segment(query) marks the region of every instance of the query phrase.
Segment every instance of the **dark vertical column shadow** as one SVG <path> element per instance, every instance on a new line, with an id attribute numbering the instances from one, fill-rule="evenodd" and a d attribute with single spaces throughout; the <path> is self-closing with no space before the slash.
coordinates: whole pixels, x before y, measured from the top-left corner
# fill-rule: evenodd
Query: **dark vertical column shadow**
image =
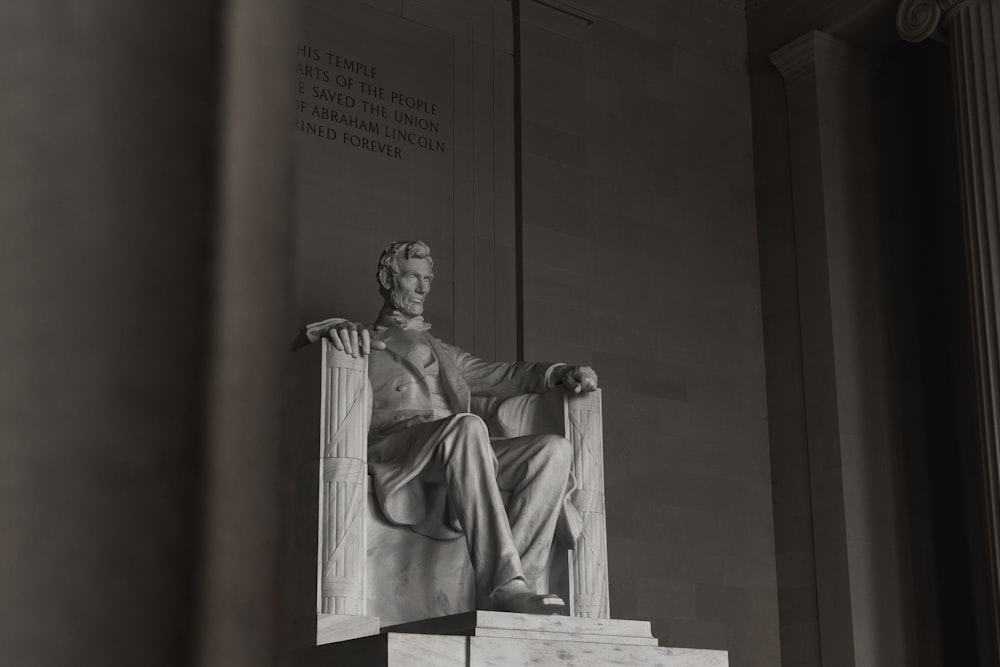
<path id="1" fill-rule="evenodd" d="M 899 45 L 883 52 L 875 83 L 876 146 L 889 321 L 897 416 L 901 429 L 909 531 L 913 547 L 914 585 L 921 665 L 996 665 L 997 658 L 989 624 L 989 579 L 984 538 L 983 493 L 976 412 L 970 320 L 948 53 L 946 45 L 929 43 Z"/>
<path id="2" fill-rule="evenodd" d="M 523 201 L 522 134 L 522 60 L 520 0 L 512 0 L 513 45 L 514 113 L 514 178 L 515 200 L 515 263 L 516 333 L 516 350 L 518 359 L 523 360 L 525 355 L 524 342 L 524 303 L 523 228 Z"/>

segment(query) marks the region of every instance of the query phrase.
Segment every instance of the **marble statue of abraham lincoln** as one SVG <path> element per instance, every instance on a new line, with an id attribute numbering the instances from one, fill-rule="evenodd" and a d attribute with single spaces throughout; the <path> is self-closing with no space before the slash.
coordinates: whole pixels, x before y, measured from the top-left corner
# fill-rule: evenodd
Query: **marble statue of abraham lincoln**
<path id="1" fill-rule="evenodd" d="M 474 405 L 529 393 L 542 393 L 561 383 L 570 392 L 592 391 L 597 388 L 597 375 L 590 367 L 538 362 L 486 362 L 433 336 L 423 318 L 424 304 L 433 284 L 433 263 L 429 247 L 418 240 L 391 243 L 380 257 L 376 277 L 384 303 L 372 327 L 336 317 L 308 325 L 297 342 L 297 346 L 328 337 L 336 348 L 354 356 L 368 356 L 373 405 L 368 447 L 369 467 L 382 511 L 391 522 L 409 526 L 420 533 L 441 539 L 465 536 L 476 577 L 477 608 L 532 613 L 560 613 L 566 604 L 556 595 L 542 591 L 539 579 L 556 537 L 571 547 L 580 533 L 581 518 L 568 499 L 572 488 L 572 444 L 556 434 L 491 439 L 485 421 L 472 411 Z M 424 489 L 428 482 L 446 488 L 446 506 L 440 512 Z M 506 509 L 500 491 L 510 493 Z"/>

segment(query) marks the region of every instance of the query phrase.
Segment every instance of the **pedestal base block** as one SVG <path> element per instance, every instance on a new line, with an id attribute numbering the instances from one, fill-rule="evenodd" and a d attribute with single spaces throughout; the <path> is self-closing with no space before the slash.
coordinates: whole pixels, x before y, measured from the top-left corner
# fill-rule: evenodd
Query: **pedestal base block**
<path id="1" fill-rule="evenodd" d="M 586 618 L 556 615 L 545 615 L 482 611 L 465 613 L 423 620 L 383 628 L 383 632 L 506 638 L 614 644 L 657 646 L 657 640 L 652 636 L 649 621 L 642 621 Z"/>
<path id="2" fill-rule="evenodd" d="M 334 667 L 338 665 L 350 665 L 358 667 L 399 667 L 417 665 L 424 667 L 500 667 L 542 664 L 551 667 L 657 666 L 662 667 L 728 667 L 727 651 L 658 647 L 647 622 L 488 612 L 479 611 L 411 623 L 384 629 L 383 634 L 315 647 L 296 655 L 295 667 Z"/>
<path id="3" fill-rule="evenodd" d="M 355 638 L 379 634 L 380 624 L 378 617 L 360 616 L 348 616 L 324 614 L 318 614 L 316 622 L 316 644 L 324 644 L 342 641 Z"/>

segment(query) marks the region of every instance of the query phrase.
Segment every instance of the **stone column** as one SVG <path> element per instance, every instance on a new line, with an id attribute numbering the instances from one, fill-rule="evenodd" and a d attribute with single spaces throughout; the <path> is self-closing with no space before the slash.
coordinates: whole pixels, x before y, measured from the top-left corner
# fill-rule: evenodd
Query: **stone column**
<path id="1" fill-rule="evenodd" d="M 291 290 L 293 224 L 292 149 L 287 108 L 288 74 L 294 62 L 294 29 L 297 22 L 297 4 L 238 0 L 226 4 L 220 19 L 222 72 L 213 134 L 217 155 L 214 176 L 215 225 L 213 233 L 211 327 L 206 356 L 205 423 L 206 446 L 203 457 L 199 611 L 196 621 L 198 650 L 189 663 L 203 667 L 259 667 L 272 664 L 286 644 L 275 619 L 283 601 L 281 575 L 287 476 L 287 422 L 286 381 L 289 368 L 288 337 L 298 324 L 292 319 Z"/>
<path id="2" fill-rule="evenodd" d="M 277 622 L 284 485 L 284 375 L 293 323 L 287 322 L 292 208 L 288 114 L 296 4 L 249 0 L 165 3 L 93 0 L 88 2 L 0 3 L 0 126 L 6 129 L 0 142 L 0 494 L 0 661 L 9 665 L 260 667 L 273 664 L 282 647 Z"/>
<path id="3" fill-rule="evenodd" d="M 934 36 L 947 38 L 951 50 L 962 198 L 969 273 L 969 283 L 977 373 L 977 392 L 984 471 L 988 544 L 993 585 L 994 623 L 1000 619 L 1000 212 L 1000 49 L 1000 0 L 903 0 L 897 14 L 897 29 L 904 39 L 915 43 Z"/>

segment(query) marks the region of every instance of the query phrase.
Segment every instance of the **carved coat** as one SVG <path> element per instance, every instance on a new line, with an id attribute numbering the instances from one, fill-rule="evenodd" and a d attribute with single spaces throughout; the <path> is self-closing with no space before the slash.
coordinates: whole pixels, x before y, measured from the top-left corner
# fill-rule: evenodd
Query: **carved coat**
<path id="1" fill-rule="evenodd" d="M 368 369 L 373 395 L 373 406 L 369 437 L 369 466 L 374 478 L 376 492 L 383 511 L 392 522 L 411 526 L 420 533 L 441 539 L 456 538 L 462 535 L 457 522 L 445 512 L 446 496 L 442 489 L 420 483 L 418 478 L 430 462 L 436 442 L 435 432 L 442 428 L 442 421 L 435 421 L 431 391 L 419 360 L 428 358 L 427 345 L 437 362 L 438 386 L 454 414 L 477 412 L 472 405 L 477 398 L 500 399 L 528 393 L 541 393 L 546 390 L 550 371 L 559 364 L 536 362 L 487 362 L 440 340 L 425 331 L 404 330 L 396 326 L 376 332 L 373 337 L 386 343 L 387 350 L 371 350 Z"/>

